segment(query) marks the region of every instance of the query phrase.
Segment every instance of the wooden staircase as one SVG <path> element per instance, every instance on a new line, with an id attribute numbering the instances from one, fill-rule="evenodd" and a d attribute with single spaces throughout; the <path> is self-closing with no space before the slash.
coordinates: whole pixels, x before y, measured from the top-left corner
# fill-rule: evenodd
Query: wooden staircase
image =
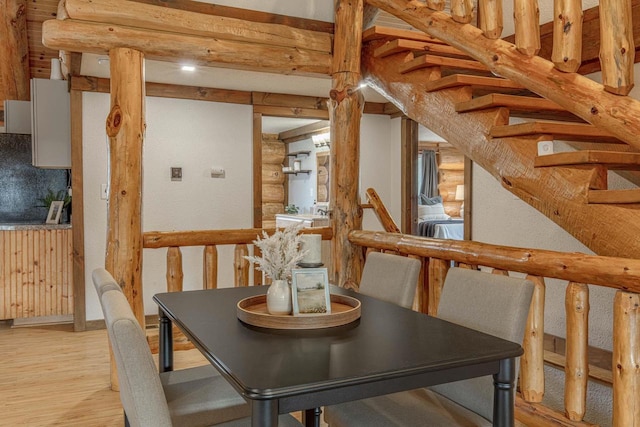
<path id="1" fill-rule="evenodd" d="M 372 27 L 363 34 L 363 76 L 371 85 L 392 98 L 394 103 L 409 117 L 421 123 L 444 138 L 497 178 L 504 187 L 549 217 L 598 254 L 625 257 L 640 257 L 640 198 L 640 190 L 609 190 L 607 184 L 607 171 L 640 171 L 640 154 L 616 135 L 586 122 L 574 111 L 570 111 L 556 102 L 538 96 L 520 83 L 493 75 L 485 65 L 465 54 L 459 49 L 447 50 L 441 42 L 432 38 L 426 41 L 422 33 Z M 579 151 L 538 156 L 538 141 L 565 141 Z M 585 142 L 589 150 L 579 149 Z"/>

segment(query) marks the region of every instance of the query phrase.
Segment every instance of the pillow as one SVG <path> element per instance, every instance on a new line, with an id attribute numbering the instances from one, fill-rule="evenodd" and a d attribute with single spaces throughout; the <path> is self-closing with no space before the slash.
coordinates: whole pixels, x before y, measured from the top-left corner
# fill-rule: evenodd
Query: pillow
<path id="1" fill-rule="evenodd" d="M 442 203 L 437 203 L 439 204 L 427 205 L 419 205 L 418 208 L 418 217 L 422 217 L 426 215 L 443 214 L 445 214 L 444 207 Z"/>
<path id="2" fill-rule="evenodd" d="M 441 196 L 427 197 L 424 195 L 420 195 L 420 204 L 425 205 L 432 205 L 440 203 L 442 203 L 442 198 Z"/>
<path id="3" fill-rule="evenodd" d="M 419 222 L 428 221 L 434 221 L 449 220 L 452 218 L 447 214 L 430 214 L 419 217 Z"/>

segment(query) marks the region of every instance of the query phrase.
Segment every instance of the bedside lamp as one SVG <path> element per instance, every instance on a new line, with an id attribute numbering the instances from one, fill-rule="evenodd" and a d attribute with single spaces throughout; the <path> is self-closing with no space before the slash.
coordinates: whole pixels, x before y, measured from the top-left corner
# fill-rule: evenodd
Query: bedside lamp
<path id="1" fill-rule="evenodd" d="M 460 210 L 460 216 L 463 217 L 464 215 L 464 185 L 458 185 L 456 186 L 455 199 L 457 201 L 462 201 L 461 207 Z"/>

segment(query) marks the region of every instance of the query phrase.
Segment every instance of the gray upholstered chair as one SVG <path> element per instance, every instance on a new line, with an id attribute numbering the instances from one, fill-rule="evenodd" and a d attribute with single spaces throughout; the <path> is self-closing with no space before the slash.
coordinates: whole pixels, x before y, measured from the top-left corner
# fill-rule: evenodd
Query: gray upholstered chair
<path id="1" fill-rule="evenodd" d="M 488 376 L 425 388 L 331 406 L 325 408 L 325 420 L 330 427 L 385 426 L 431 426 L 435 427 L 456 426 L 490 426 L 493 414 L 493 377 Z M 527 280 L 452 267 L 447 274 L 438 309 L 439 318 L 515 342 L 522 342 L 534 286 Z"/>
<path id="2" fill-rule="evenodd" d="M 209 365 L 163 373 L 159 374 L 146 340 L 145 334 L 135 317 L 125 296 L 119 286 L 105 269 L 96 269 L 91 276 L 99 296 L 116 364 L 120 390 L 120 398 L 129 424 L 134 427 L 206 426 L 243 427 L 250 427 L 250 406 L 213 367 Z M 299 423 L 291 416 L 280 416 L 279 425 L 289 427 L 300 427 Z"/>
<path id="3" fill-rule="evenodd" d="M 416 259 L 402 256 L 376 252 L 371 252 L 367 256 L 359 288 L 360 293 L 399 305 L 406 308 L 410 308 L 413 304 L 421 263 Z"/>

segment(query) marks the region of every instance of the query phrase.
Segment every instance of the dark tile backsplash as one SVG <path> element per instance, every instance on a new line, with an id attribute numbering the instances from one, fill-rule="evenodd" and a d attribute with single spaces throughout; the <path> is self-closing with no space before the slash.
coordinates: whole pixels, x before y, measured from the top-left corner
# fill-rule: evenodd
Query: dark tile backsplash
<path id="1" fill-rule="evenodd" d="M 48 210 L 44 207 L 36 207 L 42 203 L 38 199 L 44 197 L 50 189 L 56 192 L 67 188 L 67 170 L 37 168 L 31 165 L 31 136 L 18 134 L 0 134 L 0 223 L 31 222 L 44 223 Z"/>

